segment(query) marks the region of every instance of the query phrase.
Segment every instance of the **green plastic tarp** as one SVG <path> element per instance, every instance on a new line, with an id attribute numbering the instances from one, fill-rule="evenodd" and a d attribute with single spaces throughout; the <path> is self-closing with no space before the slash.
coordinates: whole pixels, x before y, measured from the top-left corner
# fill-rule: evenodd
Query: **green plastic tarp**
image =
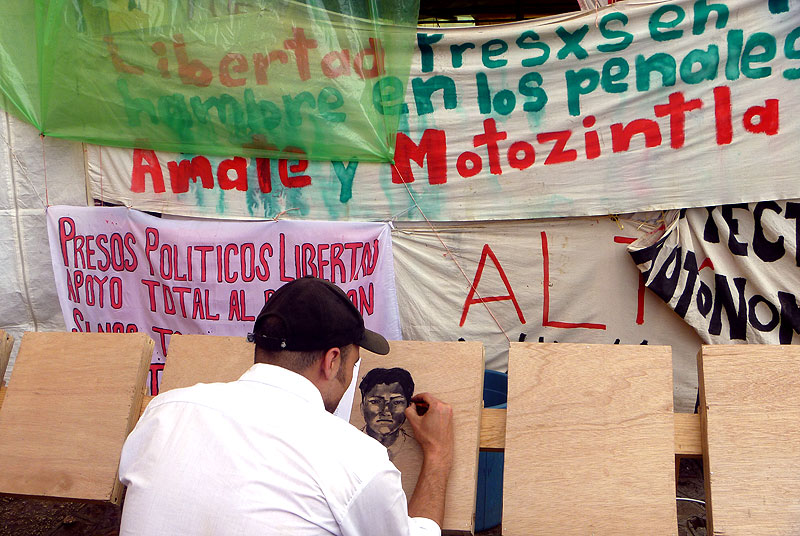
<path id="1" fill-rule="evenodd" d="M 414 44 L 419 0 L 307 0 L 5 0 L 0 3 L 0 106 L 34 125 L 44 135 L 106 145 L 147 148 L 192 154 L 261 156 L 329 160 L 391 161 Z"/>

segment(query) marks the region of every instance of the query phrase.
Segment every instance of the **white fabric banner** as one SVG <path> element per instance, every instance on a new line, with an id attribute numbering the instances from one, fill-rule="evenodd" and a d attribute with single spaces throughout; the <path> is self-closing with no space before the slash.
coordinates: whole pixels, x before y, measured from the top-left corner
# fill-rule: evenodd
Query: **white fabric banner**
<path id="1" fill-rule="evenodd" d="M 630 245 L 630 254 L 646 278 L 646 285 L 691 325 L 706 344 L 753 343 L 764 344 L 796 344 L 800 342 L 800 306 L 797 295 L 800 284 L 800 254 L 797 250 L 800 213 L 800 200 L 728 205 L 669 213 L 667 227 Z"/>
<path id="2" fill-rule="evenodd" d="M 254 222 L 166 220 L 124 208 L 84 208 L 60 206 L 48 208 L 47 217 L 51 256 L 57 291 L 67 329 L 84 332 L 146 332 L 156 341 L 149 387 L 156 394 L 170 337 L 172 333 L 244 336 L 251 330 L 256 316 L 273 291 L 297 277 L 312 275 L 331 280 L 343 289 L 364 316 L 366 326 L 390 339 L 401 339 L 395 288 L 389 224 L 373 223 L 271 221 Z"/>
<path id="3" fill-rule="evenodd" d="M 627 245 L 646 233 L 639 222 L 619 221 L 605 217 L 482 223 L 452 223 L 436 225 L 436 233 L 424 224 L 398 224 L 393 236 L 393 248 L 404 339 L 417 340 L 479 340 L 485 344 L 487 367 L 507 371 L 509 341 L 516 342 L 523 336 L 527 342 L 575 342 L 605 344 L 643 344 L 671 346 L 673 351 L 675 408 L 680 412 L 694 409 L 697 381 L 695 359 L 701 341 L 690 327 L 656 296 L 645 288 L 639 272 L 627 254 Z M 449 247 L 444 248 L 439 238 Z"/>
<path id="4" fill-rule="evenodd" d="M 385 78 L 382 90 L 398 99 L 396 106 L 380 109 L 384 113 L 401 113 L 394 165 L 351 162 L 318 162 L 212 157 L 93 147 L 87 152 L 93 196 L 107 201 L 158 212 L 219 217 L 271 217 L 290 209 L 289 217 L 331 220 L 422 219 L 414 201 L 430 219 L 445 221 L 540 218 L 626 213 L 800 197 L 796 160 L 800 122 L 800 66 L 800 4 L 786 1 L 742 0 L 629 0 L 593 10 L 512 24 L 452 29 L 419 29 L 415 61 L 403 104 L 404 89 L 397 79 Z"/>

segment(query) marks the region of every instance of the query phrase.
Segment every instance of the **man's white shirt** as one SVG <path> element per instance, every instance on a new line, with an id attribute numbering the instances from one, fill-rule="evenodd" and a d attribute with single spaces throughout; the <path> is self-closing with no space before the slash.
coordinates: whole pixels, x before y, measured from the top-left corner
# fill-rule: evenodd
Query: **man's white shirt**
<path id="1" fill-rule="evenodd" d="M 128 488 L 123 509 L 121 535 L 183 534 L 238 535 L 253 534 L 303 536 L 329 535 L 346 536 L 440 536 L 440 529 L 433 520 L 408 517 L 406 497 L 402 490 L 400 475 L 381 444 L 325 410 L 320 392 L 310 381 L 298 374 L 272 365 L 256 364 L 235 382 L 198 385 L 166 392 L 153 399 L 124 444 L 120 462 L 120 479 Z"/>

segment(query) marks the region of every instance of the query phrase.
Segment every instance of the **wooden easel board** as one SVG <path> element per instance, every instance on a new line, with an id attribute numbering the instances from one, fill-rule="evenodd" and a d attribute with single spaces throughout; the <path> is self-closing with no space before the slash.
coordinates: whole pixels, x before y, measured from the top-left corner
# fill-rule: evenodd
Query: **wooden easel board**
<path id="1" fill-rule="evenodd" d="M 197 335 L 181 335 L 171 336 L 160 388 L 161 392 L 177 388 L 187 387 L 200 383 L 227 382 L 236 380 L 254 364 L 254 345 L 244 337 Z"/>
<path id="2" fill-rule="evenodd" d="M 3 330 L 0 330 L 0 386 L 2 386 L 4 377 L 10 358 L 14 342 L 14 338 Z"/>
<path id="3" fill-rule="evenodd" d="M 30 332 L 23 336 L 4 402 L 0 411 L 0 493 L 72 499 L 118 502 L 123 487 L 117 479 L 118 463 L 123 442 L 138 418 L 145 387 L 145 380 L 153 350 L 153 342 L 146 334 L 66 333 L 44 333 Z"/>
<path id="4" fill-rule="evenodd" d="M 702 347 L 698 360 L 707 511 L 708 515 L 708 534 L 723 534 L 727 536 L 787 536 L 800 534 L 800 400 L 800 348 L 792 346 L 752 345 L 716 345 Z"/>
<path id="5" fill-rule="evenodd" d="M 572 344 L 510 343 L 509 383 L 504 474 L 503 536 L 575 536 L 625 534 L 677 535 L 675 492 L 672 372 L 670 347 Z"/>
<path id="6" fill-rule="evenodd" d="M 362 349 L 357 386 L 372 369 L 398 367 L 407 370 L 413 379 L 415 393 L 428 392 L 451 405 L 454 413 L 455 449 L 453 466 L 448 484 L 443 530 L 472 533 L 474 526 L 474 520 L 483 382 L 484 360 L 483 345 L 478 342 L 444 342 L 390 341 L 391 351 L 387 356 L 378 356 Z M 389 450 L 394 452 L 392 460 L 401 472 L 404 491 L 409 499 L 414 490 L 422 461 L 421 449 L 413 436 L 410 425 L 406 422 L 402 426 L 402 432 Z M 362 397 L 360 389 L 356 389 L 350 423 L 366 432 L 366 426 L 361 407 Z"/>

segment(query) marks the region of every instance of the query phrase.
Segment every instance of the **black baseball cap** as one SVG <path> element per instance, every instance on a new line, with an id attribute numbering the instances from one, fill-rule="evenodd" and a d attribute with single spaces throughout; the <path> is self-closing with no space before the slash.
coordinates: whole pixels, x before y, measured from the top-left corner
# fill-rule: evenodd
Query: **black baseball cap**
<path id="1" fill-rule="evenodd" d="M 287 283 L 281 287 L 269 298 L 256 319 L 252 333 L 247 338 L 264 349 L 272 351 L 315 351 L 355 344 L 375 354 L 386 355 L 389 351 L 389 344 L 383 336 L 365 328 L 362 316 L 342 289 L 330 282 L 313 276 L 307 276 Z"/>

